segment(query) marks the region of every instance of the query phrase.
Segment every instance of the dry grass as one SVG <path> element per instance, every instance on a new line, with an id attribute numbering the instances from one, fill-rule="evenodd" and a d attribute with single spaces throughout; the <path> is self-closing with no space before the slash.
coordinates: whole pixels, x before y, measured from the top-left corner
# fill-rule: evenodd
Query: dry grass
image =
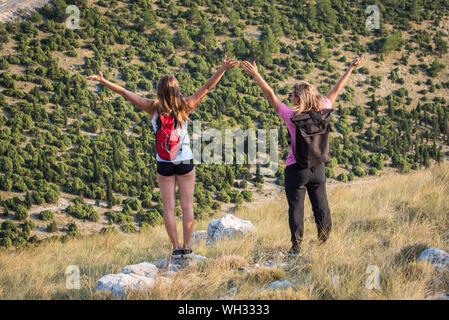
<path id="1" fill-rule="evenodd" d="M 210 257 L 211 261 L 193 265 L 175 275 L 171 286 L 159 284 L 149 292 L 130 294 L 128 299 L 217 299 L 221 297 L 244 299 L 422 299 L 431 293 L 449 292 L 449 275 L 438 274 L 428 265 L 416 262 L 416 257 L 426 247 L 438 247 L 448 251 L 449 166 L 443 165 L 429 170 L 424 170 L 408 175 L 393 174 L 371 184 L 335 187 L 328 192 L 333 216 L 333 230 L 329 241 L 323 246 L 317 246 L 315 225 L 308 200 L 306 206 L 305 237 L 303 247 L 304 257 L 297 259 L 282 269 L 256 269 L 249 274 L 239 268 L 272 259 L 274 252 L 289 249 L 289 234 L 286 201 L 269 201 L 253 209 L 245 209 L 234 214 L 251 220 L 257 227 L 256 233 L 238 239 L 224 241 L 208 248 L 203 241 L 195 249 L 196 253 Z M 13 251 L 0 250 L 0 299 L 104 299 L 106 295 L 93 293 L 96 282 L 101 276 L 110 273 L 118 273 L 124 265 L 146 261 L 154 261 L 169 253 L 170 243 L 162 225 L 137 234 L 96 235 L 80 239 L 73 239 L 62 242 L 52 240 L 31 250 Z M 65 286 L 67 265 L 78 265 L 81 275 L 81 290 L 67 290 Z M 380 290 L 369 290 L 364 286 L 368 275 L 365 268 L 370 265 L 377 265 L 380 273 Z M 265 290 L 265 286 L 271 281 L 288 279 L 294 283 L 292 288 L 275 291 Z M 208 220 L 196 222 L 196 230 L 206 229 Z M 339 285 L 332 283 L 332 277 L 338 277 Z"/>

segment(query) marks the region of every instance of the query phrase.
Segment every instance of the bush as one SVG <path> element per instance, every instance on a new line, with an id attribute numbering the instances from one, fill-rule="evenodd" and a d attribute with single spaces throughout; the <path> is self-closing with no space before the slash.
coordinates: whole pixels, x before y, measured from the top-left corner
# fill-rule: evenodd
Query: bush
<path id="1" fill-rule="evenodd" d="M 4 247 L 8 248 L 12 246 L 12 242 L 10 238 L 9 237 L 5 237 L 0 240 L 0 244 L 3 248 Z"/>
<path id="2" fill-rule="evenodd" d="M 41 211 L 39 215 L 39 218 L 44 221 L 52 220 L 54 217 L 54 213 L 52 211 L 48 210 L 43 210 L 45 211 Z"/>
<path id="3" fill-rule="evenodd" d="M 350 172 L 348 176 L 348 181 L 353 181 L 355 178 L 355 176 L 353 172 Z"/>
<path id="4" fill-rule="evenodd" d="M 71 236 L 79 236 L 80 234 L 78 227 L 75 222 L 70 222 L 67 224 L 68 234 L 66 235 Z"/>
<path id="5" fill-rule="evenodd" d="M 36 225 L 34 221 L 30 220 L 27 220 L 24 225 L 23 228 L 24 231 L 25 229 L 29 231 L 34 230 L 36 229 Z"/>
<path id="6" fill-rule="evenodd" d="M 111 223 L 117 223 L 119 224 L 132 222 L 133 221 L 133 217 L 131 215 L 120 212 L 116 212 L 110 211 L 105 213 L 106 216 L 110 222 Z"/>
<path id="7" fill-rule="evenodd" d="M 52 221 L 47 225 L 46 230 L 47 232 L 52 233 L 57 232 L 58 230 L 57 224 L 55 220 Z"/>
<path id="8" fill-rule="evenodd" d="M 361 177 L 365 177 L 366 175 L 365 171 L 360 167 L 355 167 L 353 171 L 356 176 Z"/>
<path id="9" fill-rule="evenodd" d="M 16 209 L 15 210 L 15 217 L 17 220 L 22 221 L 28 218 L 29 216 L 29 214 L 27 208 L 23 205 L 17 205 Z"/>
<path id="10" fill-rule="evenodd" d="M 136 215 L 139 220 L 141 224 L 145 222 L 151 226 L 162 224 L 164 220 L 162 216 L 157 209 L 154 208 L 147 211 L 140 210 Z"/>
<path id="11" fill-rule="evenodd" d="M 92 205 L 83 203 L 81 204 L 80 205 L 79 201 L 75 200 L 76 204 L 73 206 L 69 206 L 66 208 L 66 212 L 70 215 L 79 219 L 87 219 L 91 221 L 96 222 L 99 220 L 99 214 L 94 210 Z"/>
<path id="12" fill-rule="evenodd" d="M 118 233 L 117 227 L 116 229 L 114 226 L 110 226 L 108 227 L 104 227 L 100 230 L 100 234 L 104 235 L 105 234 L 114 234 Z"/>
<path id="13" fill-rule="evenodd" d="M 128 233 L 133 233 L 138 231 L 136 226 L 134 224 L 130 223 L 124 225 L 122 225 L 121 228 L 123 232 Z"/>
<path id="14" fill-rule="evenodd" d="M 245 191 L 241 191 L 243 192 L 241 193 L 243 197 L 247 202 L 251 202 L 252 200 L 253 193 L 252 192 L 248 190 L 243 190 Z"/>
<path id="15" fill-rule="evenodd" d="M 338 180 L 342 182 L 348 182 L 348 176 L 344 173 L 340 173 L 342 174 L 338 175 L 337 180 Z"/>

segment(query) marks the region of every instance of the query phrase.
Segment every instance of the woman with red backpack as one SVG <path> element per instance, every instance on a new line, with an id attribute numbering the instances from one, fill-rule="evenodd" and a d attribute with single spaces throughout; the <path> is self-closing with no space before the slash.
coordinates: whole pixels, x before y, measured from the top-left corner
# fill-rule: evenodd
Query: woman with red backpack
<path id="1" fill-rule="evenodd" d="M 193 254 L 190 244 L 194 221 L 193 202 L 195 175 L 193 160 L 193 155 L 187 130 L 188 116 L 196 107 L 204 97 L 219 81 L 226 71 L 237 66 L 240 62 L 229 59 L 225 56 L 220 67 L 211 78 L 191 96 L 186 97 L 182 95 L 178 81 L 175 77 L 168 75 L 163 76 L 159 81 L 157 87 L 157 99 L 147 99 L 140 96 L 104 79 L 101 72 L 95 76 L 90 76 L 86 79 L 99 81 L 115 92 L 120 94 L 137 107 L 148 113 L 151 117 L 156 136 L 157 152 L 157 177 L 164 209 L 164 223 L 173 247 L 172 256 L 180 256 Z M 176 202 L 175 187 L 177 181 L 183 217 L 183 247 L 180 246 L 176 227 L 175 212 Z"/>
<path id="2" fill-rule="evenodd" d="M 329 146 L 328 142 L 330 111 L 340 91 L 344 86 L 353 70 L 360 64 L 364 57 L 364 55 L 355 60 L 327 96 L 323 96 L 311 85 L 304 81 L 294 85 L 289 96 L 294 107 L 292 109 L 282 103 L 272 90 L 259 74 L 255 61 L 251 64 L 247 61 L 242 61 L 242 67 L 249 75 L 253 76 L 274 109 L 282 118 L 286 124 L 291 141 L 289 154 L 286 161 L 285 176 L 285 188 L 289 209 L 289 222 L 292 246 L 289 251 L 289 255 L 294 256 L 299 253 L 303 236 L 304 224 L 304 202 L 306 190 L 312 205 L 320 243 L 324 243 L 328 237 L 332 226 L 325 185 L 326 180 L 324 163 L 329 157 Z"/>

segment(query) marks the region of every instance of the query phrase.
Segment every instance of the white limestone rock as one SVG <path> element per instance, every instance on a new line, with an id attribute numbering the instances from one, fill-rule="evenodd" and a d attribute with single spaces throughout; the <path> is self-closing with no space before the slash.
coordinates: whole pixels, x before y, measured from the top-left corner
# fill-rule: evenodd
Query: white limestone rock
<path id="1" fill-rule="evenodd" d="M 449 270 L 449 254 L 443 250 L 438 248 L 431 248 L 424 250 L 419 256 L 417 260 L 418 261 L 424 261 L 430 263 L 434 266 L 436 270 L 441 271 L 445 270 Z"/>
<path id="2" fill-rule="evenodd" d="M 292 283 L 288 280 L 284 280 L 282 281 L 276 281 L 272 282 L 267 285 L 267 289 L 272 290 L 283 289 L 288 288 L 292 286 Z"/>
<path id="3" fill-rule="evenodd" d="M 130 265 L 126 266 L 122 268 L 121 272 L 125 274 L 134 274 L 143 276 L 151 278 L 156 278 L 157 274 L 158 274 L 158 270 L 157 266 L 153 264 L 146 261 L 143 262 L 138 264 Z"/>
<path id="4" fill-rule="evenodd" d="M 123 299 L 129 291 L 134 290 L 146 290 L 151 289 L 154 285 L 155 279 L 131 273 L 132 274 L 128 274 L 121 273 L 119 274 L 109 274 L 104 276 L 97 281 L 96 292 L 103 291 L 110 291 L 111 296 L 119 299 Z"/>
<path id="5" fill-rule="evenodd" d="M 216 219 L 209 222 L 207 233 L 207 243 L 208 245 L 220 239 L 228 238 L 232 238 L 238 235 L 241 235 L 246 233 L 253 232 L 255 228 L 251 221 L 238 218 L 231 214 L 228 214 L 220 219 Z"/>

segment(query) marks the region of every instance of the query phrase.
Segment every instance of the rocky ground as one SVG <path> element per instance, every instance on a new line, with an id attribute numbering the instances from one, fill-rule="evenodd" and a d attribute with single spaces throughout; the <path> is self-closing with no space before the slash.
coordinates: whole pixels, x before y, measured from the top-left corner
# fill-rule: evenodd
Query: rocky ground
<path id="1" fill-rule="evenodd" d="M 47 0 L 0 0 L 0 22 L 6 23 L 7 22 L 13 20 L 18 17 L 22 17 L 22 16 L 27 14 L 35 9 L 43 6 L 50 1 Z"/>
<path id="2" fill-rule="evenodd" d="M 98 280 L 95 291 L 110 294 L 112 298 L 121 299 L 125 298 L 130 291 L 145 291 L 150 290 L 157 284 L 164 286 L 170 286 L 173 282 L 173 275 L 190 265 L 198 263 L 206 263 L 212 259 L 202 256 L 193 254 L 185 256 L 162 258 L 154 262 L 145 261 L 141 263 L 123 267 L 120 274 L 108 274 Z M 207 229 L 195 232 L 198 236 L 196 241 L 205 240 L 210 247 L 215 242 L 233 238 L 242 234 L 254 232 L 255 228 L 251 221 L 237 218 L 230 214 L 222 218 L 210 221 Z M 276 252 L 267 260 L 260 263 L 243 265 L 238 269 L 249 274 L 262 269 L 286 269 L 308 261 L 300 254 L 290 256 L 282 252 Z M 416 261 L 428 263 L 439 272 L 438 278 L 449 270 L 449 254 L 440 248 L 430 248 L 421 252 Z M 286 279 L 271 282 L 260 290 L 266 291 L 291 288 L 295 286 L 299 279 Z M 449 294 L 445 293 L 439 294 L 429 293 L 425 299 L 432 300 L 449 300 Z M 237 288 L 231 285 L 228 294 L 218 298 L 222 300 L 234 299 Z M 335 287 L 340 287 L 339 277 L 333 277 L 331 281 Z M 235 260 L 245 260 L 237 255 L 219 258 Z"/>

